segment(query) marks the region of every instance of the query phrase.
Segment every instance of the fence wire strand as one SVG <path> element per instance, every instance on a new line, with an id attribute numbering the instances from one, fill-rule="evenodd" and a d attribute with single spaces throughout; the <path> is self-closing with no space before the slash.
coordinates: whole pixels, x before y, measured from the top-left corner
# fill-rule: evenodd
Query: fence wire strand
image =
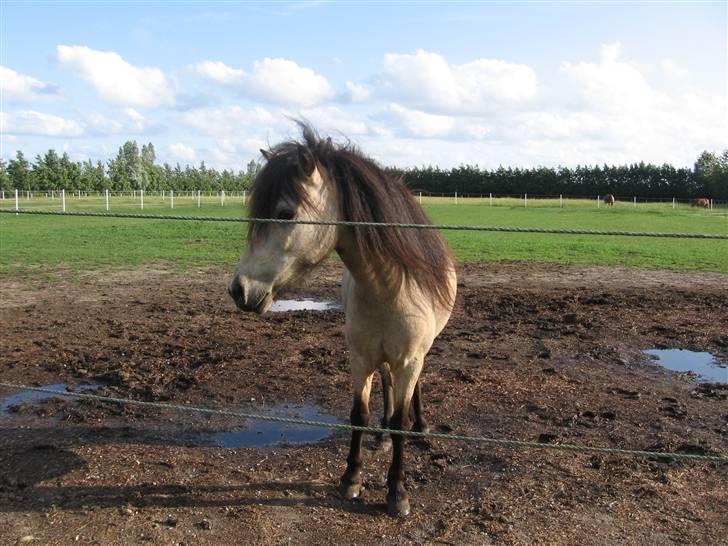
<path id="1" fill-rule="evenodd" d="M 144 407 L 240 418 L 333 429 L 357 431 L 373 434 L 394 434 L 410 437 L 451 441 L 458 441 L 510 448 L 542 449 L 624 456 L 728 463 L 728 456 L 665 452 L 582 446 L 567 444 L 555 444 L 491 438 L 487 437 L 398 430 L 376 427 L 367 427 L 354 425 L 258 414 L 230 410 L 200 407 L 162 402 L 153 402 L 66 391 L 58 391 L 46 388 L 7 383 L 0 383 L 1 388 L 47 393 L 55 396 L 68 397 Z"/>
<path id="2" fill-rule="evenodd" d="M 485 232 L 528 233 L 575 235 L 589 235 L 639 237 L 728 240 L 728 234 L 686 233 L 648 232 L 630 231 L 543 228 L 535 227 L 493 226 L 477 226 L 437 224 L 388 223 L 372 222 L 332 221 L 308 220 L 288 220 L 265 218 L 247 218 L 183 215 L 155 215 L 132 213 L 91 212 L 65 212 L 41 210 L 9 209 L 0 209 L 0 213 L 11 214 L 40 215 L 79 217 L 123 218 L 136 219 L 213 222 L 261 223 L 317 225 L 414 229 L 428 229 Z"/>

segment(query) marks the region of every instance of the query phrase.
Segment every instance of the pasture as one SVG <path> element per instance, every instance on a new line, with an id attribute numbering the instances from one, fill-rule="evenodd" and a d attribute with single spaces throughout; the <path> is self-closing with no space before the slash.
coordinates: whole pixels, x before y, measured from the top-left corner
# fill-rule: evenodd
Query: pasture
<path id="1" fill-rule="evenodd" d="M 150 263 L 161 263 L 180 270 L 201 265 L 224 265 L 234 263 L 244 248 L 247 225 L 120 219 L 33 217 L 2 215 L 0 219 L 0 239 L 5 257 L 0 264 L 1 272 L 18 272 L 47 265 L 75 270 L 103 267 L 124 267 Z M 465 263 L 506 260 L 575 264 L 620 265 L 665 269 L 728 272 L 728 243 L 723 241 L 581 236 L 558 236 L 545 234 L 482 233 L 446 231 L 445 235 L 458 260 Z M 422 204 L 433 222 L 445 224 L 613 230 L 728 234 L 728 210 L 719 208 L 711 211 L 682 206 L 673 209 L 671 205 L 650 203 L 597 208 L 593 201 L 569 199 L 561 209 L 558 200 L 541 200 L 528 209 L 515 199 L 495 199 L 492 208 L 486 199 L 459 200 L 457 205 L 449 198 L 424 198 Z M 240 197 L 227 197 L 223 208 L 218 195 L 203 196 L 199 208 L 195 197 L 175 197 L 175 207 L 171 209 L 169 195 L 163 201 L 158 195 L 146 196 L 143 211 L 139 207 L 139 196 L 112 197 L 111 212 L 241 217 L 247 214 Z M 77 198 L 69 195 L 66 202 L 67 211 L 105 211 L 103 196 Z M 21 208 L 31 210 L 60 210 L 60 201 L 35 197 L 21 202 Z M 3 208 L 13 208 L 12 199 L 0 203 Z"/>
<path id="2" fill-rule="evenodd" d="M 364 456 L 364 496 L 360 502 L 343 501 L 335 491 L 347 451 L 348 436 L 337 432 L 314 442 L 220 447 L 216 435 L 259 426 L 232 420 L 55 398 L 0 408 L 0 544 L 11 544 L 23 536 L 50 544 L 85 543 L 217 544 L 380 543 L 522 544 L 529 543 L 630 544 L 717 543 L 726 535 L 726 465 L 486 447 L 438 441 L 413 442 L 407 454 L 408 485 L 418 503 L 407 521 L 388 519 L 384 505 L 384 474 L 389 455 L 369 446 Z M 676 347 L 712 352 L 728 363 L 728 241 L 490 233 L 444 232 L 460 263 L 458 297 L 452 320 L 434 344 L 423 373 L 425 412 L 435 431 L 557 443 L 696 453 L 725 453 L 725 386 L 700 384 L 650 364 L 642 349 Z M 2 214 L 0 220 L 0 375 L 6 382 L 77 385 L 88 382 L 100 394 L 262 412 L 274 405 L 293 415 L 310 406 L 333 419 L 346 422 L 350 407 L 350 379 L 340 310 L 283 312 L 259 316 L 240 315 L 225 292 L 226 282 L 245 245 L 246 224 Z M 499 199 L 496 204 L 423 198 L 423 205 L 435 223 L 728 234 L 726 209 L 709 210 L 644 204 L 597 209 L 593 201 L 524 205 Z M 190 196 L 174 202 L 146 197 L 144 214 L 246 216 L 239 199 L 204 198 L 199 208 Z M 309 280 L 281 297 L 336 302 L 342 265 L 333 258 Z M 67 198 L 67 210 L 104 210 L 103 198 Z M 59 201 L 32 198 L 22 208 L 59 209 Z M 135 199 L 112 202 L 111 211 L 140 212 Z M 382 414 L 378 385 L 373 390 L 373 422 Z"/>

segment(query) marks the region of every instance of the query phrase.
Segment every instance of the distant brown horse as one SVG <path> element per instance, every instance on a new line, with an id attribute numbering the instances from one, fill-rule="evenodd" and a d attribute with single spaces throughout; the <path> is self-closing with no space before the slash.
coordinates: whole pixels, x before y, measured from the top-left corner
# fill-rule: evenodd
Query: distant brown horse
<path id="1" fill-rule="evenodd" d="M 710 203 L 709 199 L 705 198 L 696 198 L 691 202 L 691 206 L 695 207 L 704 208 L 709 208 L 710 204 Z"/>
<path id="2" fill-rule="evenodd" d="M 615 202 L 615 196 L 611 194 L 607 194 L 603 196 L 603 200 L 605 204 L 605 205 L 614 206 Z"/>

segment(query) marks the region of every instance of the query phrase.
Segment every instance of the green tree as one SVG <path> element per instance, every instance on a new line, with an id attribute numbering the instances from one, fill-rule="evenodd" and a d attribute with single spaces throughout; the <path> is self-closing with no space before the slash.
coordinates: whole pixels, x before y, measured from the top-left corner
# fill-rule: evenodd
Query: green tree
<path id="1" fill-rule="evenodd" d="M 11 180 L 11 184 L 12 188 L 20 190 L 30 190 L 31 176 L 30 164 L 25 158 L 22 151 L 17 150 L 15 159 L 10 160 L 7 169 L 8 174 Z"/>

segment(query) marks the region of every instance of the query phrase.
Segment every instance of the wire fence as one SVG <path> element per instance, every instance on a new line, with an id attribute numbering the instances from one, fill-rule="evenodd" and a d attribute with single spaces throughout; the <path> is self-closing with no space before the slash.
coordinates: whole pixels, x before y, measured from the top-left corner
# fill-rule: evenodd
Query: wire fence
<path id="1" fill-rule="evenodd" d="M 612 236 L 669 238 L 728 240 L 728 234 L 648 232 L 636 231 L 594 230 L 503 226 L 478 226 L 438 224 L 385 223 L 373 222 L 327 221 L 313 220 L 288 220 L 265 218 L 245 218 L 210 216 L 182 215 L 167 215 L 128 213 L 84 212 L 65 212 L 42 210 L 10 209 L 0 209 L 0 213 L 13 214 L 113 218 L 213 222 L 299 224 L 310 225 L 364 227 L 398 228 L 407 229 L 428 229 L 487 232 L 525 233 L 548 234 Z"/>
<path id="2" fill-rule="evenodd" d="M 491 438 L 487 437 L 391 429 L 378 427 L 368 427 L 354 425 L 258 414 L 222 409 L 200 407 L 162 402 L 153 402 L 97 395 L 85 393 L 63 392 L 52 389 L 2 382 L 0 388 L 48 393 L 57 396 L 159 409 L 199 413 L 210 415 L 241 418 L 340 430 L 359 431 L 371 434 L 393 434 L 408 437 L 449 441 L 456 441 L 511 448 L 559 450 L 573 452 L 594 453 L 604 455 L 627 456 L 666 459 L 728 463 L 728 456 L 707 454 L 665 452 L 584 446 L 569 444 L 556 444 Z"/>

